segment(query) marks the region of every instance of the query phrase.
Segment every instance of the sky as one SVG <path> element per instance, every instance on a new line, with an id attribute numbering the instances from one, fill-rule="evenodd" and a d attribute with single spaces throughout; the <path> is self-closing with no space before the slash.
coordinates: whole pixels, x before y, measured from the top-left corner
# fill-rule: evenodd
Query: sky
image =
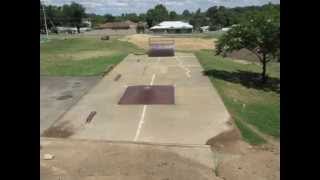
<path id="1" fill-rule="evenodd" d="M 235 7 L 242 6 L 257 5 L 261 5 L 266 4 L 270 2 L 276 4 L 280 4 L 280 0 L 41 0 L 47 5 L 58 5 L 60 6 L 64 4 L 69 4 L 73 1 L 77 3 L 82 4 L 86 9 L 86 13 L 93 13 L 101 15 L 108 14 L 116 15 L 120 15 L 123 13 L 138 13 L 136 14 L 145 13 L 149 9 L 160 3 L 165 5 L 170 11 L 173 10 L 181 14 L 183 10 L 187 9 L 190 11 L 195 11 L 200 7 L 202 12 L 206 10 L 210 7 L 215 6 Z"/>

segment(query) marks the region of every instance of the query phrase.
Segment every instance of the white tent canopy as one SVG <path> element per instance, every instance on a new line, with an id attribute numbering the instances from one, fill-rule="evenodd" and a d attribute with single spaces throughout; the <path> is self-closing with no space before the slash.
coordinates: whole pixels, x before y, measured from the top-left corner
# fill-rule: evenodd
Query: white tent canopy
<path id="1" fill-rule="evenodd" d="M 191 29 L 194 27 L 188 23 L 180 21 L 164 21 L 159 24 L 150 28 L 151 30 L 160 29 Z"/>

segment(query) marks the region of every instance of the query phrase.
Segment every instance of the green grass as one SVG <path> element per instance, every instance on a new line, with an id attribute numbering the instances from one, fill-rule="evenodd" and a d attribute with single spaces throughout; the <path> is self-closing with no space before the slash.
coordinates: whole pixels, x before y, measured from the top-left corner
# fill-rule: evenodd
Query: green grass
<path id="1" fill-rule="evenodd" d="M 40 45 L 40 63 L 41 75 L 64 76 L 87 76 L 98 75 L 102 74 L 105 69 L 110 65 L 119 63 L 125 57 L 130 53 L 139 52 L 144 51 L 131 43 L 120 41 L 116 38 L 112 38 L 108 41 L 103 41 L 98 38 L 100 37 L 76 37 L 67 39 L 61 38 L 52 38 L 50 42 L 44 43 Z"/>
<path id="2" fill-rule="evenodd" d="M 261 67 L 255 64 L 243 64 L 235 62 L 230 59 L 217 56 L 216 57 L 213 51 L 205 50 L 196 52 L 196 55 L 204 68 L 206 73 L 219 92 L 228 110 L 234 118 L 238 127 L 241 131 L 243 138 L 250 143 L 257 144 L 262 143 L 261 138 L 240 122 L 242 121 L 250 124 L 257 128 L 262 133 L 278 138 L 280 137 L 280 97 L 278 85 L 280 82 L 280 67 L 279 63 L 269 63 L 267 70 L 270 80 L 267 84 L 263 85 L 256 79 L 261 71 Z"/>
<path id="3" fill-rule="evenodd" d="M 251 144 L 255 145 L 259 145 L 267 142 L 265 141 L 267 140 L 265 140 L 257 134 L 254 132 L 243 123 L 240 120 L 236 119 L 235 118 L 235 122 L 240 131 L 243 138 L 243 139 Z"/>
<path id="4" fill-rule="evenodd" d="M 207 39 L 215 38 L 216 39 L 220 38 L 225 32 L 221 31 L 211 31 L 213 32 L 209 32 L 203 33 L 203 34 L 202 38 Z"/>

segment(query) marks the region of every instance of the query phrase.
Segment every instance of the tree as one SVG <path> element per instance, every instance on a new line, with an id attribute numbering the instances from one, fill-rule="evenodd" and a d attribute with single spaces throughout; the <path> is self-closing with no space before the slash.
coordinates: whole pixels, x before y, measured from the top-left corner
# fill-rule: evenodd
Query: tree
<path id="1" fill-rule="evenodd" d="M 105 14 L 104 16 L 105 22 L 114 22 L 115 21 L 115 17 L 110 14 Z"/>
<path id="2" fill-rule="evenodd" d="M 151 27 L 155 24 L 154 21 L 153 17 L 154 11 L 153 9 L 149 9 L 146 14 L 146 20 L 148 27 Z"/>
<path id="3" fill-rule="evenodd" d="M 62 11 L 63 9 L 63 14 L 65 17 L 65 18 L 69 19 L 69 22 L 72 26 L 76 26 L 78 33 L 80 33 L 80 27 L 82 24 L 82 20 L 85 16 L 86 18 L 85 9 L 81 4 L 80 4 L 73 2 L 69 5 L 63 5 Z"/>
<path id="4" fill-rule="evenodd" d="M 226 52 L 230 52 L 234 50 L 239 50 L 243 48 L 247 49 L 257 56 L 262 65 L 262 72 L 261 74 L 262 78 L 262 82 L 265 83 L 267 79 L 266 72 L 266 64 L 271 60 L 277 57 L 280 53 L 280 23 L 279 19 L 277 15 L 270 15 L 268 11 L 265 12 L 255 13 L 249 16 L 248 22 L 239 25 L 234 27 L 230 30 L 218 40 L 217 50 L 217 54 L 225 54 Z"/>
<path id="5" fill-rule="evenodd" d="M 191 15 L 192 14 L 188 11 L 190 10 L 184 10 L 182 14 L 185 18 L 189 18 Z"/>
<path id="6" fill-rule="evenodd" d="M 131 21 L 134 22 L 138 22 L 139 20 L 139 18 L 136 13 L 129 13 L 128 15 L 127 13 L 127 18 L 126 19 Z"/>
<path id="7" fill-rule="evenodd" d="M 172 20 L 177 20 L 178 16 L 176 12 L 174 11 L 170 11 L 169 15 L 169 19 Z"/>
<path id="8" fill-rule="evenodd" d="M 232 16 L 231 9 L 226 8 L 222 6 L 218 7 L 217 6 L 213 6 L 207 10 L 206 15 L 210 20 L 210 29 L 215 30 L 221 29 L 222 27 L 226 27 L 232 25 L 231 22 L 233 21 L 231 20 Z"/>
<path id="9" fill-rule="evenodd" d="M 139 21 L 145 22 L 146 20 L 146 14 L 145 13 L 141 13 L 140 15 L 139 13 Z"/>
<path id="10" fill-rule="evenodd" d="M 149 27 L 153 26 L 163 21 L 168 19 L 169 18 L 169 14 L 168 11 L 164 5 L 160 4 L 157 5 L 153 8 L 155 9 L 150 9 L 147 11 L 146 18 L 147 23 Z"/>
<path id="11" fill-rule="evenodd" d="M 202 13 L 200 7 L 193 16 L 192 14 L 192 17 L 189 22 L 192 26 L 193 25 L 195 30 L 200 30 L 200 27 L 203 26 L 207 25 L 208 23 L 208 21 L 204 13 Z"/>

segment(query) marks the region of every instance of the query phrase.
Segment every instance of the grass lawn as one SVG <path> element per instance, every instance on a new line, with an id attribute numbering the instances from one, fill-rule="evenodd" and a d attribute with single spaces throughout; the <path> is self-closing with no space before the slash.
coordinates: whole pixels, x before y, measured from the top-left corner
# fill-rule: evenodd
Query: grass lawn
<path id="1" fill-rule="evenodd" d="M 83 76 L 98 75 L 102 74 L 105 69 L 110 65 L 119 63 L 120 61 L 130 53 L 143 51 L 131 43 L 120 41 L 116 38 L 112 38 L 108 41 L 103 41 L 98 38 L 100 37 L 76 37 L 74 38 L 53 38 L 48 42 L 40 44 L 40 63 L 41 75 L 66 76 Z"/>
<path id="2" fill-rule="evenodd" d="M 260 144 L 266 142 L 263 138 L 248 128 L 247 124 L 253 125 L 259 132 L 275 137 L 276 139 L 280 137 L 280 63 L 269 63 L 267 70 L 269 77 L 268 83 L 264 85 L 258 80 L 262 68 L 256 64 L 243 64 L 235 62 L 230 59 L 217 56 L 216 57 L 213 51 L 203 50 L 195 53 L 204 69 L 204 73 L 209 76 L 210 79 L 217 89 L 223 100 L 228 110 L 234 118 L 235 122 L 240 130 L 242 135 L 245 140 L 252 144 Z"/>

